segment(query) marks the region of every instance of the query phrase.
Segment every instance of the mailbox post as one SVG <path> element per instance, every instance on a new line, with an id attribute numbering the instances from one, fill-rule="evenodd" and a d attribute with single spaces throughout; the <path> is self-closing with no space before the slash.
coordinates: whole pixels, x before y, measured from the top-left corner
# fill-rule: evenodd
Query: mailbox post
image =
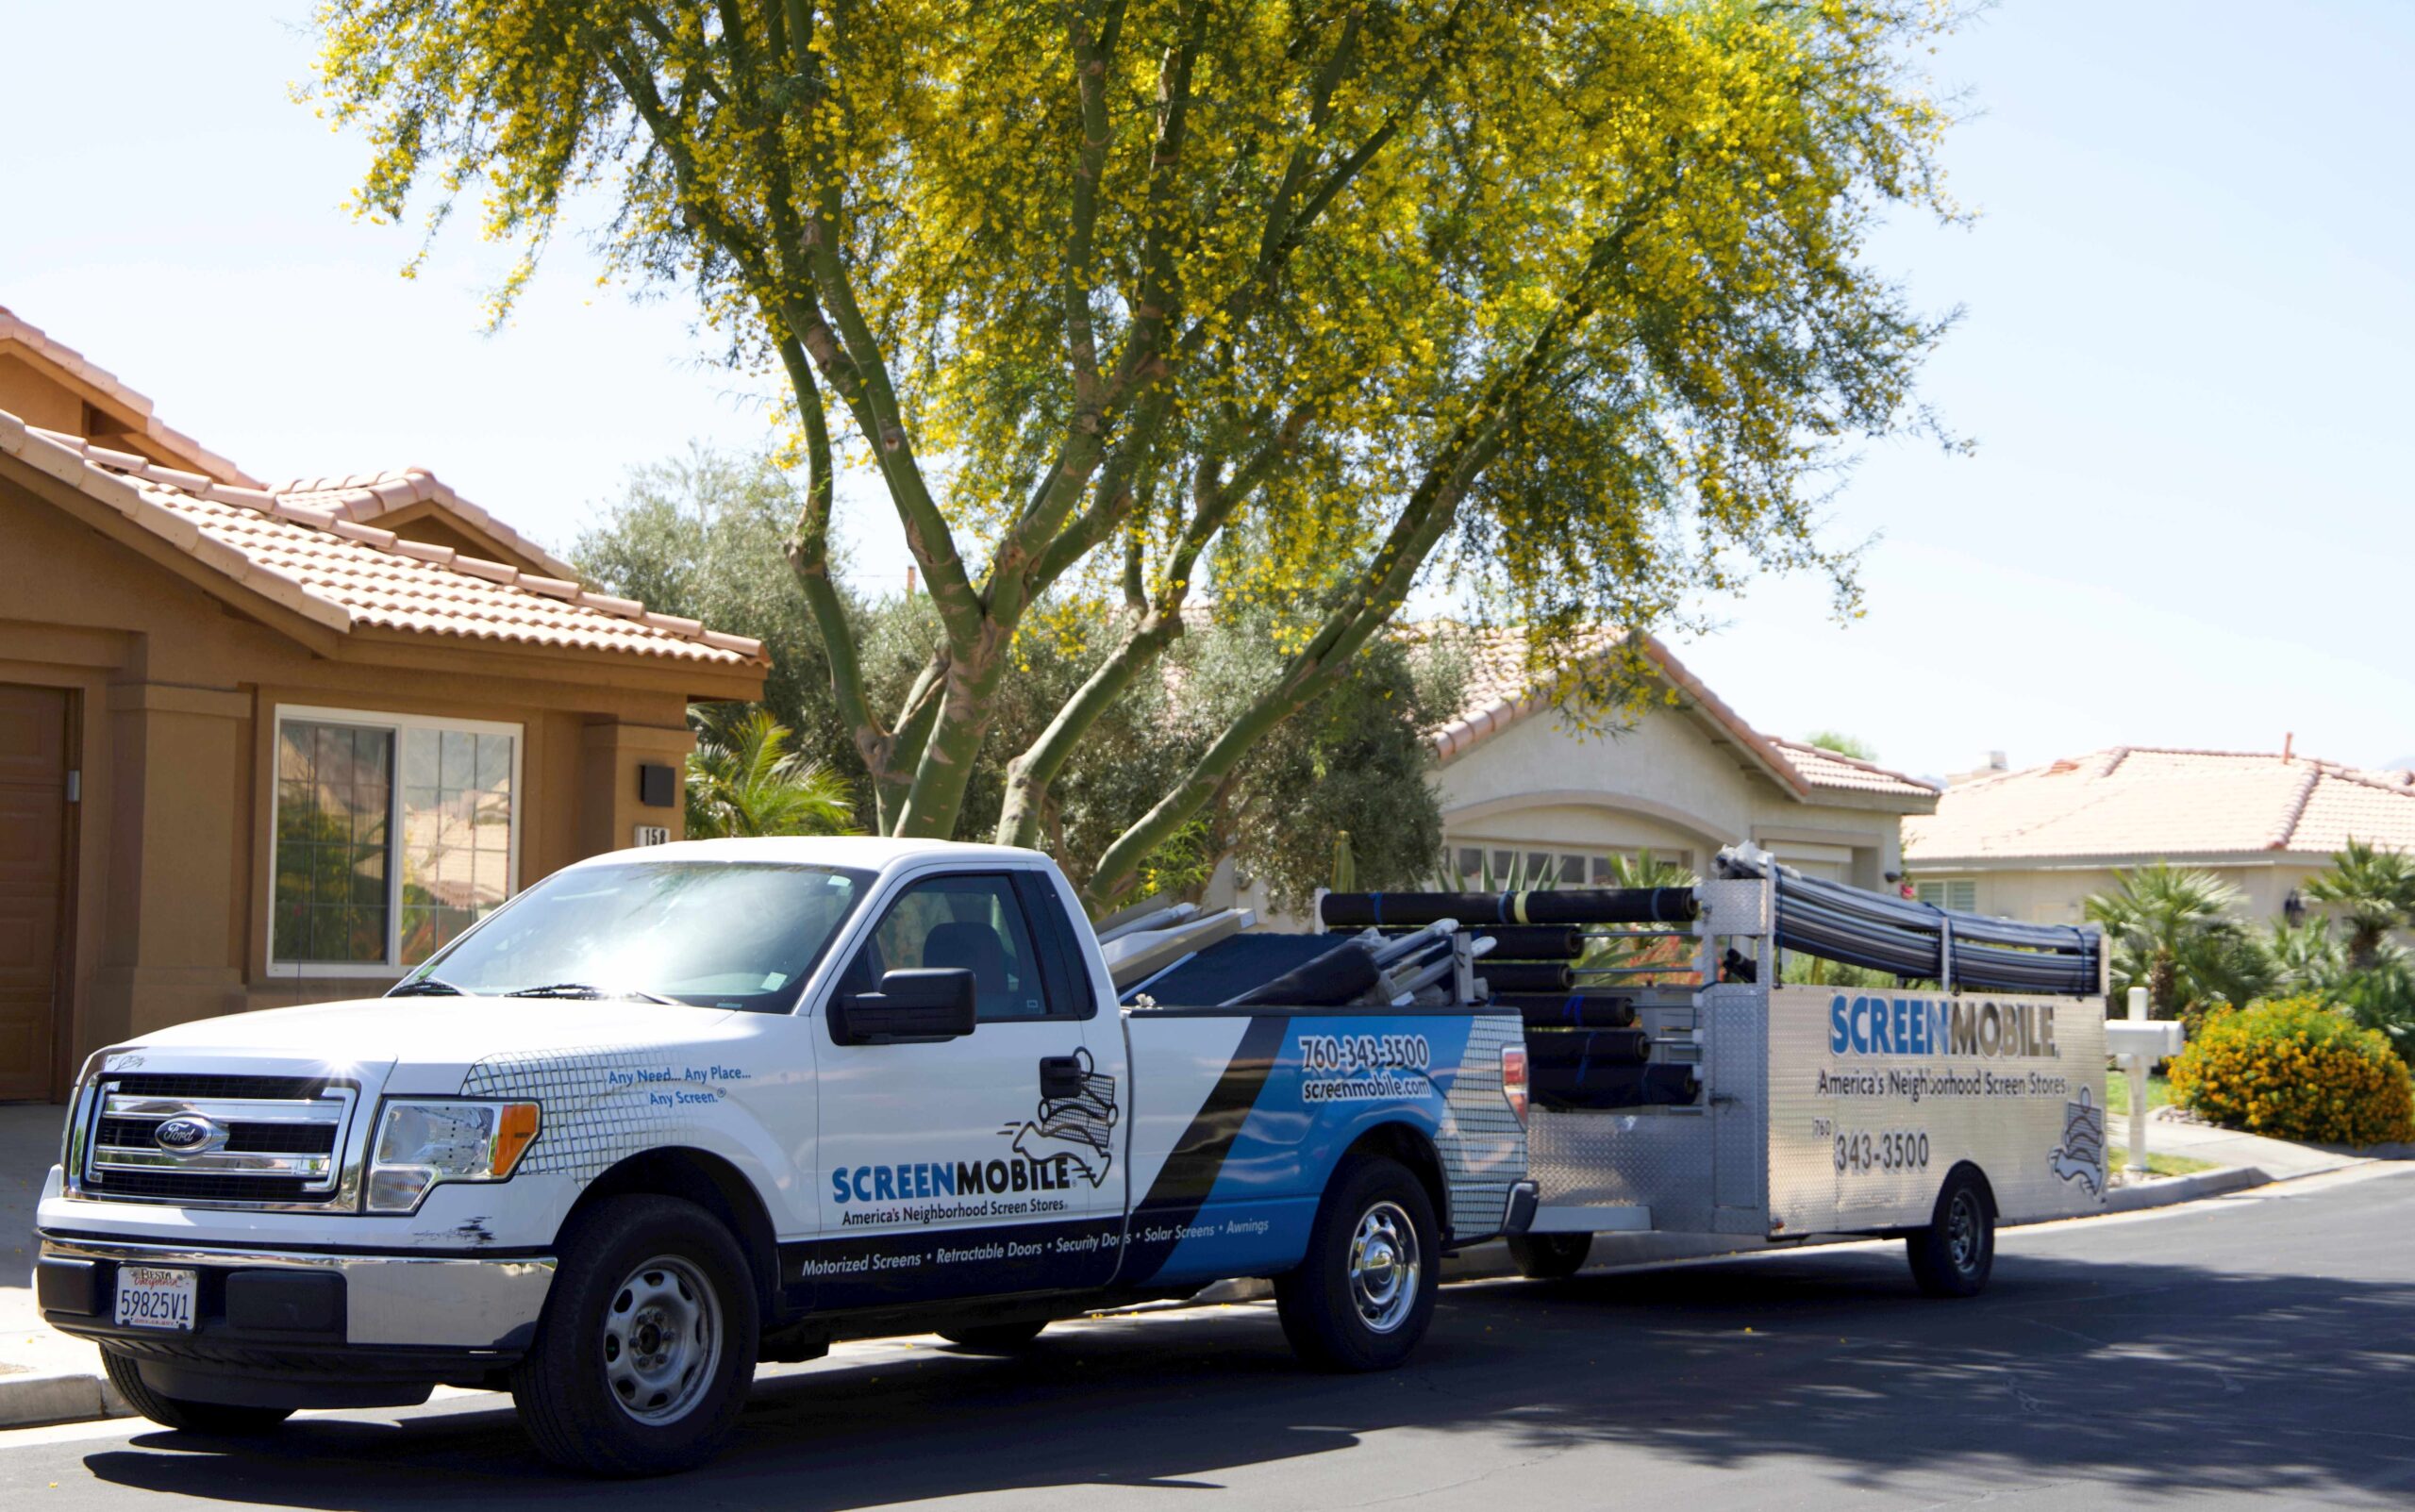
<path id="1" fill-rule="evenodd" d="M 2129 1155 L 2124 1170 L 2128 1175 L 2147 1172 L 2146 1134 L 2149 1071 L 2155 1062 L 2179 1053 L 2186 1038 L 2180 1022 L 2147 1019 L 2148 992 L 2142 985 L 2128 989 L 2126 1021 L 2108 1021 L 2107 1027 L 2107 1051 L 2124 1056 L 2130 1099 Z"/>

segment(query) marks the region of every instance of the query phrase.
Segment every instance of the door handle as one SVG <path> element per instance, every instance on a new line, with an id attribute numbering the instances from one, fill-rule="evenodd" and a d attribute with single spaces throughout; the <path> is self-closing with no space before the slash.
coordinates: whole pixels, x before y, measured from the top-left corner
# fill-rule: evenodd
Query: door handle
<path id="1" fill-rule="evenodd" d="M 1085 1089 L 1085 1078 L 1080 1058 L 1074 1055 L 1042 1056 L 1039 1061 L 1041 1096 L 1045 1101 L 1060 1101 L 1081 1096 Z"/>

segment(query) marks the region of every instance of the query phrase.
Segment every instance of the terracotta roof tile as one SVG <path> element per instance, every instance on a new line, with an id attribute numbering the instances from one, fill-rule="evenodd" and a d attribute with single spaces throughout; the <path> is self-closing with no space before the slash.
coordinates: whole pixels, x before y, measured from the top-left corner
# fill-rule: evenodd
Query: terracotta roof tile
<path id="1" fill-rule="evenodd" d="M 0 449 L 60 478 L 232 577 L 323 624 L 341 630 L 365 623 L 405 631 L 668 657 L 733 666 L 768 664 L 761 643 L 670 616 L 651 614 L 632 600 L 588 592 L 575 581 L 525 573 L 517 568 L 402 540 L 352 519 L 349 510 L 222 484 L 195 487 L 206 480 L 73 437 L 32 427 L 0 410 Z"/>
<path id="2" fill-rule="evenodd" d="M 280 485 L 274 490 L 281 497 L 336 511 L 357 523 L 373 523 L 382 515 L 423 503 L 432 503 L 558 577 L 575 578 L 575 570 L 480 507 L 463 497 L 424 467 L 409 467 L 375 474 L 296 479 Z"/>
<path id="3" fill-rule="evenodd" d="M 2012 858 L 2172 857 L 2269 852 L 2328 856 L 2353 837 L 2393 849 L 2415 850 L 2415 789 L 2404 773 L 2366 772 L 2298 756 L 2116 746 L 2105 751 L 1963 783 L 1946 790 L 1933 815 L 1905 821 L 1905 853 L 1914 864 Z"/>
<path id="4" fill-rule="evenodd" d="M 142 433 L 169 452 L 196 464 L 217 480 L 258 487 L 258 482 L 231 461 L 205 448 L 192 438 L 162 423 L 154 415 L 152 400 L 127 387 L 113 374 L 90 361 L 79 351 L 55 340 L 5 307 L 0 307 L 0 350 L 12 343 L 108 397 L 116 407 L 133 416 Z"/>
<path id="5" fill-rule="evenodd" d="M 1772 743 L 1813 786 L 1910 796 L 1933 796 L 1940 790 L 1929 783 L 1843 754 L 1804 742 L 1772 737 Z"/>

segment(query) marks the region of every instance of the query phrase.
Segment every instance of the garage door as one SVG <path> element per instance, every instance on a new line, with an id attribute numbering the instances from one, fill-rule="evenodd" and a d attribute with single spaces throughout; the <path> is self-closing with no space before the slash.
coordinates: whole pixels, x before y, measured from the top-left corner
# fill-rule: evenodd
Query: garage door
<path id="1" fill-rule="evenodd" d="M 47 1097 L 51 1091 L 53 1048 L 58 1028 L 60 947 L 66 856 L 68 696 L 63 690 L 0 685 L 0 1099 Z"/>

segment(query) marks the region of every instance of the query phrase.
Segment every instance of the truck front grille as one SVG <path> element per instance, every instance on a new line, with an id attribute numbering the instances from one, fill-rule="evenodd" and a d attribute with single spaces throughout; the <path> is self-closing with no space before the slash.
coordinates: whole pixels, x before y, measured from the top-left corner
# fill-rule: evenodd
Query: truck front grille
<path id="1" fill-rule="evenodd" d="M 341 1151 L 357 1096 L 355 1088 L 323 1078 L 146 1073 L 104 1077 L 93 1090 L 88 1138 L 77 1169 L 81 1194 L 93 1198 L 255 1207 L 308 1205 L 331 1202 L 344 1186 Z"/>

